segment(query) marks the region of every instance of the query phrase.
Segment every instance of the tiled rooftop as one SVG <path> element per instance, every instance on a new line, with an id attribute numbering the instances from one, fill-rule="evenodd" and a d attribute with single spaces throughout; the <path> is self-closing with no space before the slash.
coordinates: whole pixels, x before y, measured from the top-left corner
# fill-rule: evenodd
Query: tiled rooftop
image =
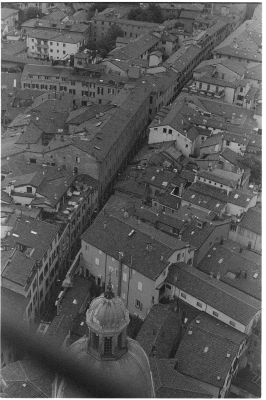
<path id="1" fill-rule="evenodd" d="M 170 266 L 168 275 L 166 282 L 170 283 L 187 293 L 200 300 L 206 303 L 218 311 L 219 311 L 242 324 L 248 325 L 251 320 L 261 309 L 261 302 L 253 297 L 242 292 L 216 279 L 211 277 L 195 268 L 182 263 L 181 263 Z"/>
<path id="2" fill-rule="evenodd" d="M 214 276 L 219 275 L 221 281 L 240 290 L 257 299 L 261 299 L 261 265 L 242 256 L 242 254 L 239 245 L 235 244 L 230 250 L 223 245 L 215 244 L 200 263 L 198 267 L 200 270 L 208 274 L 213 273 Z"/>

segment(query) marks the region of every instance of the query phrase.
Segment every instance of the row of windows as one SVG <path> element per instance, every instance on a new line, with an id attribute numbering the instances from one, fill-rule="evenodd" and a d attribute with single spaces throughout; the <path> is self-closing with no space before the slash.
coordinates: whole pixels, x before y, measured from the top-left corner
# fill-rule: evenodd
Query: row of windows
<path id="1" fill-rule="evenodd" d="M 46 41 L 42 41 L 40 42 L 36 42 L 40 45 L 46 45 L 49 43 Z M 61 42 L 59 42 L 63 44 L 63 47 L 66 47 L 66 44 Z M 55 42 L 50 42 L 51 47 L 54 43 L 55 45 Z M 34 40 L 36 39 L 32 38 L 32 42 L 34 42 Z M 56 45 L 59 46 L 59 44 L 57 41 Z"/>
<path id="2" fill-rule="evenodd" d="M 215 311 L 213 311 L 212 314 L 214 317 L 219 318 L 219 313 Z M 234 321 L 230 320 L 229 323 L 231 326 L 235 327 L 236 325 Z M 197 301 L 196 305 L 201 308 L 203 307 L 203 304 Z M 186 299 L 186 294 L 182 292 L 180 294 L 182 298 Z"/>

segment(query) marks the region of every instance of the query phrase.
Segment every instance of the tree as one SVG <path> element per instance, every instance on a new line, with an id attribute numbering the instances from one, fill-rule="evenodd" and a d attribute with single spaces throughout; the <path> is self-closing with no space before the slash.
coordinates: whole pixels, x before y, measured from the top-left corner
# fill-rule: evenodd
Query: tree
<path id="1" fill-rule="evenodd" d="M 96 42 L 96 48 L 103 59 L 115 46 L 117 37 L 122 36 L 123 36 L 123 32 L 118 26 L 112 25 L 114 26 L 111 26 L 107 32 L 107 33 L 104 38 Z"/>
<path id="2" fill-rule="evenodd" d="M 91 6 L 89 10 L 93 12 L 97 11 L 96 10 L 97 8 L 98 12 L 100 12 L 107 8 L 109 4 L 110 3 L 101 2 L 97 2 L 95 3 Z"/>
<path id="3" fill-rule="evenodd" d="M 253 182 L 258 185 L 261 185 L 262 175 L 262 165 L 260 160 L 254 156 L 252 155 L 246 155 L 244 159 L 239 159 L 239 163 L 241 167 L 245 169 L 249 168 L 251 173 L 250 178 L 251 182 Z"/>
<path id="4" fill-rule="evenodd" d="M 160 6 L 156 5 L 155 3 L 151 3 L 146 9 L 143 9 L 139 6 L 131 10 L 128 15 L 128 19 L 131 20 L 145 21 L 149 22 L 158 23 L 162 23 L 164 19 L 163 18 Z"/>
<path id="5" fill-rule="evenodd" d="M 33 7 L 30 7 L 24 10 L 19 10 L 19 23 L 20 25 L 24 22 L 30 19 L 39 18 L 41 18 L 43 15 L 41 11 L 37 8 Z"/>

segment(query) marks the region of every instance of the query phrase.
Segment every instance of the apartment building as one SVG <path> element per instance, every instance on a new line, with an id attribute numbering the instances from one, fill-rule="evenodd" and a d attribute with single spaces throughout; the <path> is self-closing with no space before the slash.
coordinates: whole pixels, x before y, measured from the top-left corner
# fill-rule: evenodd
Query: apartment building
<path id="1" fill-rule="evenodd" d="M 24 320 L 29 325 L 35 324 L 44 310 L 55 287 L 60 271 L 61 267 L 58 256 L 59 240 L 59 227 L 55 225 L 28 217 L 23 216 L 16 219 L 16 223 L 11 231 L 2 242 L 3 251 L 3 255 L 6 255 L 2 270 L 2 280 L 1 285 L 11 297 L 21 298 L 22 302 L 19 306 L 23 306 L 23 310 L 21 310 L 21 320 Z M 4 310 L 9 305 L 2 302 L 2 306 Z M 14 296 L 8 292 L 15 292 Z M 21 268 L 22 264 L 25 267 Z"/>
<path id="2" fill-rule="evenodd" d="M 97 182 L 92 178 L 85 174 L 81 175 L 73 174 L 73 171 L 40 164 L 29 164 L 15 161 L 11 163 L 13 171 L 2 183 L 2 189 L 5 194 L 6 192 L 16 205 L 26 205 L 32 209 L 36 208 L 41 210 L 41 218 L 47 222 L 59 224 L 62 241 L 60 249 L 62 248 L 60 260 L 61 265 L 74 254 L 79 245 L 79 236 L 89 224 L 97 207 L 98 196 L 97 189 Z"/>
<path id="3" fill-rule="evenodd" d="M 40 20 L 36 19 L 32 19 L 27 21 L 22 24 L 22 32 L 26 35 L 27 49 L 28 56 L 30 57 L 47 60 L 69 60 L 71 55 L 72 56 L 77 53 L 82 46 L 87 42 L 89 29 L 88 25 L 75 23 L 74 21 L 70 21 L 62 22 L 45 17 Z"/>
<path id="4" fill-rule="evenodd" d="M 51 32 L 43 30 L 35 30 L 31 32 L 33 33 L 28 33 L 26 41 L 27 43 L 27 52 L 29 57 L 48 60 L 64 60 L 66 61 L 70 59 L 70 56 L 75 55 L 85 43 L 86 41 L 83 34 L 72 32 L 67 33 Z"/>
<path id="5" fill-rule="evenodd" d="M 249 335 L 252 333 L 252 329 L 256 326 L 261 314 L 261 302 L 258 300 L 222 282 L 218 279 L 211 277 L 195 268 L 182 263 L 169 266 L 169 272 L 165 282 L 165 295 L 171 298 L 176 297 L 195 308 L 208 314 L 239 331 Z"/>
<path id="6" fill-rule="evenodd" d="M 112 26 L 116 26 L 120 28 L 123 32 L 125 38 L 137 38 L 142 35 L 154 31 L 163 31 L 164 27 L 158 24 L 142 21 L 129 20 L 121 18 L 109 17 L 100 13 L 92 18 L 91 25 L 91 33 L 95 40 L 101 39 L 106 35 L 108 31 Z"/>
<path id="7" fill-rule="evenodd" d="M 95 102 L 99 104 L 104 104 L 114 99 L 128 81 L 128 79 L 126 78 L 113 75 L 102 74 L 96 71 L 89 74 L 77 74 L 72 68 L 57 66 L 48 66 L 32 64 L 27 64 L 24 68 L 22 75 L 21 82 L 23 89 L 28 88 L 40 90 L 47 90 L 53 92 L 65 93 L 73 95 L 73 104 L 77 106 L 86 105 L 90 102 Z"/>
<path id="8" fill-rule="evenodd" d="M 126 212 L 122 213 L 120 219 L 106 212 L 102 211 L 93 224 L 82 236 L 82 243 L 80 267 L 84 275 L 93 276 L 97 284 L 104 287 L 110 276 L 115 292 L 123 299 L 129 312 L 138 316 L 144 320 L 153 304 L 157 304 L 161 295 L 160 289 L 167 274 L 168 266 L 177 259 L 183 259 L 190 263 L 193 259 L 193 252 L 187 244 L 172 238 L 168 235 L 154 229 L 150 229 L 146 224 L 140 224 L 135 220 L 127 216 Z"/>
<path id="9" fill-rule="evenodd" d="M 196 128 L 189 126 L 184 119 L 182 112 L 184 106 L 184 102 L 180 101 L 173 104 L 172 107 L 166 107 L 158 112 L 154 120 L 149 127 L 149 144 L 160 143 L 171 141 L 175 141 L 175 145 L 177 149 L 181 151 L 185 156 L 193 155 L 199 152 L 200 139 L 199 134 Z"/>

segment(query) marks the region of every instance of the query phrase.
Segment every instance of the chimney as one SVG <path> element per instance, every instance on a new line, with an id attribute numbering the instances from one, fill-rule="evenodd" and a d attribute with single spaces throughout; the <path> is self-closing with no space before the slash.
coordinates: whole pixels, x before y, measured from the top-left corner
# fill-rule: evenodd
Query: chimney
<path id="1" fill-rule="evenodd" d="M 104 229 L 106 229 L 107 225 L 107 223 L 105 221 L 103 225 Z"/>
<path id="2" fill-rule="evenodd" d="M 220 276 L 220 272 L 218 272 L 216 278 L 218 280 L 220 280 L 221 274 Z"/>

